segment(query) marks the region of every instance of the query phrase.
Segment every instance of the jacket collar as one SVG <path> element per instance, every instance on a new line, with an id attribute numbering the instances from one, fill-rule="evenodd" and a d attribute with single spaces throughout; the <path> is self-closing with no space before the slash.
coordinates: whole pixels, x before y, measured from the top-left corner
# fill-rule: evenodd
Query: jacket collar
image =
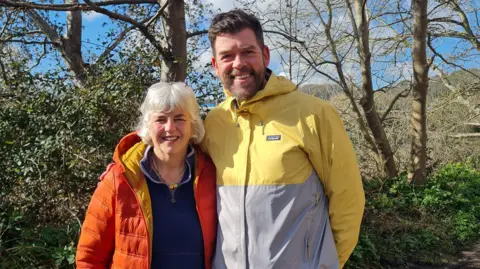
<path id="1" fill-rule="evenodd" d="M 251 98 L 240 102 L 231 94 L 229 90 L 223 89 L 227 97 L 226 100 L 226 104 L 228 104 L 231 111 L 238 109 L 245 111 L 252 111 L 256 103 L 261 102 L 261 101 L 270 97 L 281 95 L 292 92 L 296 90 L 296 85 L 286 78 L 282 76 L 277 76 L 271 71 L 267 68 L 267 72 L 271 73 L 266 85 L 265 85 L 264 89 L 260 90 Z"/>
<path id="2" fill-rule="evenodd" d="M 122 138 L 116 147 L 113 158 L 114 162 L 122 168 L 122 172 L 124 173 L 129 184 L 135 189 L 139 186 L 144 177 L 140 164 L 148 145 L 143 142 L 136 132 L 132 132 Z M 200 174 L 204 167 L 204 156 L 199 147 L 194 145 L 195 152 L 197 157 L 195 161 L 195 170 L 196 176 Z"/>

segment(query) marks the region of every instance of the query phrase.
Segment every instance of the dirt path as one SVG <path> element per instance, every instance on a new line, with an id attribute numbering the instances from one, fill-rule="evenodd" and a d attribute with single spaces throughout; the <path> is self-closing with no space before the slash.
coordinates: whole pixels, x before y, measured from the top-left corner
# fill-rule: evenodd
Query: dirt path
<path id="1" fill-rule="evenodd" d="M 412 269 L 480 269 L 480 242 L 472 247 L 468 250 L 464 251 L 462 251 L 462 257 L 456 262 L 454 262 L 448 265 L 433 267 L 435 266 L 415 267 Z"/>
<path id="2" fill-rule="evenodd" d="M 463 269 L 480 269 L 480 243 L 478 244 L 473 246 L 470 250 L 462 252 L 463 257 L 463 261 L 459 261 L 458 267 L 454 267 L 454 268 Z"/>

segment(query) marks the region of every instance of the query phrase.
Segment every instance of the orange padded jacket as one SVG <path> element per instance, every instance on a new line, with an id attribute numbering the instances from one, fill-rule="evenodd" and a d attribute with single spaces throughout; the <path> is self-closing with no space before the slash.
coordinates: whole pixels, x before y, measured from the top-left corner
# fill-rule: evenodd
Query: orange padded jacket
<path id="1" fill-rule="evenodd" d="M 91 199 L 82 228 L 76 255 L 76 266 L 80 269 L 85 268 L 150 269 L 151 259 L 153 229 L 151 199 L 145 179 L 140 167 L 140 162 L 147 147 L 136 133 L 131 133 L 120 141 L 116 148 L 113 158 L 114 162 L 108 167 L 106 172 L 102 174 L 101 179 Z M 206 269 L 210 269 L 215 246 L 217 222 L 216 207 L 216 195 L 215 168 L 211 161 L 196 147 L 196 175 L 194 181 L 194 194 L 203 237 Z"/>

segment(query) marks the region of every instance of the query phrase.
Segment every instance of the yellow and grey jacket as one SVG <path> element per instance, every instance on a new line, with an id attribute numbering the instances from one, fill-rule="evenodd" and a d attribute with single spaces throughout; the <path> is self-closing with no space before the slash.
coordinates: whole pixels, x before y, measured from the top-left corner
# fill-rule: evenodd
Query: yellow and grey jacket
<path id="1" fill-rule="evenodd" d="M 272 268 L 278 269 L 307 268 L 342 268 L 356 245 L 365 203 L 363 189 L 355 154 L 352 145 L 341 120 L 334 107 L 319 99 L 297 91 L 295 85 L 284 77 L 277 77 L 272 73 L 265 88 L 249 100 L 238 102 L 226 89 L 227 99 L 208 114 L 205 121 L 206 135 L 201 147 L 211 156 L 217 171 L 217 209 L 219 221 L 213 267 L 217 269 Z"/>

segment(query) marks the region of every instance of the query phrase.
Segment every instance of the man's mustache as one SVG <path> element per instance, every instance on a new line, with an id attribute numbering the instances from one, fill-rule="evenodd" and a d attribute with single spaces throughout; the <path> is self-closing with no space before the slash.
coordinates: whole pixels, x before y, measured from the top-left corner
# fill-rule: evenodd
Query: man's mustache
<path id="1" fill-rule="evenodd" d="M 230 76 L 236 76 L 242 74 L 248 73 L 249 74 L 254 74 L 253 69 L 249 68 L 243 68 L 239 70 L 232 70 L 229 75 Z"/>

